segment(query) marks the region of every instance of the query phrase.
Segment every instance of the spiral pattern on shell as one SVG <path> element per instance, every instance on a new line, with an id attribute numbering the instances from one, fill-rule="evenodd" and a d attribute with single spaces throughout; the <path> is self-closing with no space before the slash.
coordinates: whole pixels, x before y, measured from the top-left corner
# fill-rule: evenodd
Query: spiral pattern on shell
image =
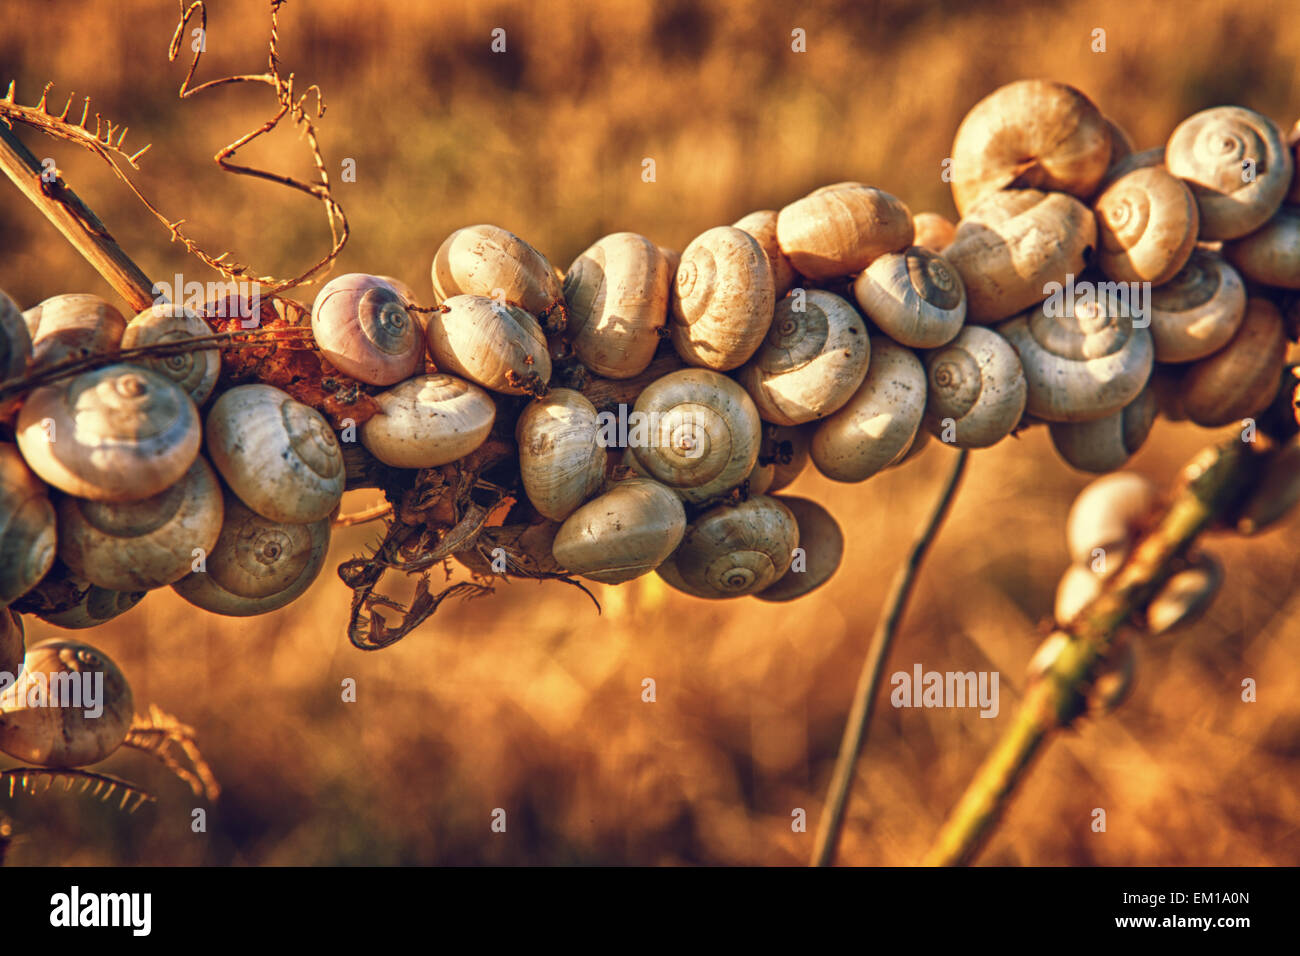
<path id="1" fill-rule="evenodd" d="M 407 310 L 403 296 L 389 282 L 372 275 L 355 273 L 336 277 L 321 289 L 312 307 L 311 324 L 315 340 L 323 355 L 342 372 L 367 384 L 390 385 L 410 377 L 422 369 L 425 347 L 423 330 Z"/>
<path id="2" fill-rule="evenodd" d="M 738 368 L 754 354 L 770 327 L 775 301 L 773 272 L 766 253 L 752 236 L 737 228 L 727 226 L 710 229 L 693 240 L 682 253 L 671 294 L 671 342 L 682 359 L 689 364 L 720 371 Z"/>
<path id="3" fill-rule="evenodd" d="M 1109 278 L 1125 282 L 1149 282 L 1156 286 L 1170 280 L 1187 261 L 1194 250 L 1198 233 L 1199 215 L 1195 199 L 1187 186 L 1162 168 L 1150 167 L 1135 170 L 1119 178 L 1100 195 L 1093 206 L 1098 222 L 1098 265 Z"/>
<path id="4" fill-rule="evenodd" d="M 196 312 L 184 307 L 168 304 L 160 304 L 142 312 L 129 322 L 121 339 L 121 348 L 126 349 L 147 346 L 182 343 L 194 338 L 211 334 L 211 328 Z M 212 393 L 221 371 L 220 350 L 213 348 L 188 351 L 172 355 L 134 359 L 132 364 L 139 364 L 173 381 L 187 393 L 196 405 L 202 405 Z"/>
<path id="5" fill-rule="evenodd" d="M 981 326 L 967 326 L 947 345 L 930 353 L 926 359 L 928 382 L 925 424 L 929 432 L 958 447 L 988 447 L 1007 435 L 1020 423 L 1027 401 L 1027 384 L 1018 355 L 1008 342 L 995 331 Z"/>
<path id="6" fill-rule="evenodd" d="M 671 585 L 685 584 L 687 593 L 715 598 L 732 598 L 754 593 L 770 586 L 789 569 L 793 551 L 799 544 L 799 528 L 793 512 L 777 499 L 761 495 L 752 497 L 736 506 L 720 505 L 706 512 L 688 527 L 680 545 L 660 570 L 660 575 Z"/>
<path id="7" fill-rule="evenodd" d="M 865 314 L 883 331 L 900 344 L 916 348 L 934 348 L 951 341 L 962 327 L 966 316 L 966 294 L 961 278 L 941 255 L 918 246 L 913 246 L 900 253 L 890 253 L 880 257 L 858 276 L 854 283 L 854 293 Z"/>

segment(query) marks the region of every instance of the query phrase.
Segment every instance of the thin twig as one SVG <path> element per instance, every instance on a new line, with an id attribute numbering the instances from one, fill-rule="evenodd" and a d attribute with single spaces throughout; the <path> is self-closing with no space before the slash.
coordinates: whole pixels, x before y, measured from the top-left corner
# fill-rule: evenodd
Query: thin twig
<path id="1" fill-rule="evenodd" d="M 392 513 L 393 508 L 391 502 L 383 502 L 354 512 L 338 515 L 331 524 L 335 527 L 345 527 L 357 525 L 380 519 Z"/>
<path id="2" fill-rule="evenodd" d="M 913 543 L 906 559 L 896 572 L 861 673 L 850 712 L 845 727 L 834 771 L 820 820 L 812 860 L 813 866 L 829 866 L 835 856 L 858 757 L 865 742 L 878 688 L 890 650 L 925 555 L 950 509 L 967 463 L 968 451 L 962 448 L 958 454 L 925 525 Z"/>

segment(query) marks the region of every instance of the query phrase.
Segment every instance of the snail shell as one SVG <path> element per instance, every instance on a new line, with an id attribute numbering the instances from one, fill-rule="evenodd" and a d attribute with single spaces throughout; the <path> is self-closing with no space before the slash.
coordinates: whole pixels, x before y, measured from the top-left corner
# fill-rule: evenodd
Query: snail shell
<path id="1" fill-rule="evenodd" d="M 1132 689 L 1135 675 L 1137 658 L 1133 643 L 1125 643 L 1116 649 L 1108 660 L 1100 665 L 1086 696 L 1087 711 L 1094 716 L 1101 716 L 1114 710 L 1127 698 Z"/>
<path id="2" fill-rule="evenodd" d="M 634 443 L 628 451 L 641 471 L 672 489 L 686 501 L 701 503 L 740 484 L 752 470 L 759 452 L 761 421 L 753 401 L 741 386 L 721 374 L 703 369 L 689 369 L 668 374 L 649 384 L 636 399 L 634 410 L 649 426 L 649 443 Z"/>
<path id="3" fill-rule="evenodd" d="M 0 290 L 0 383 L 22 375 L 32 358 L 32 345 L 29 331 L 17 306 L 9 296 Z"/>
<path id="4" fill-rule="evenodd" d="M 87 294 L 66 294 L 48 298 L 23 314 L 30 334 L 33 350 L 32 369 L 44 368 L 66 360 L 117 351 L 126 327 L 126 321 L 118 310 L 99 297 Z"/>
<path id="5" fill-rule="evenodd" d="M 1140 530 L 1151 520 L 1159 505 L 1158 491 L 1151 480 L 1136 472 L 1114 472 L 1092 481 L 1082 489 L 1073 502 L 1066 520 L 1067 546 L 1072 562 L 1088 568 L 1101 577 L 1108 577 L 1122 566 Z M 1102 552 L 1104 564 L 1097 564 L 1098 551 Z"/>
<path id="6" fill-rule="evenodd" d="M 231 490 L 252 510 L 271 521 L 302 525 L 329 517 L 341 500 L 346 473 L 336 436 L 320 413 L 270 385 L 256 384 L 233 388 L 220 395 L 208 414 L 205 428 L 206 448 L 214 466 Z"/>
<path id="7" fill-rule="evenodd" d="M 956 224 L 941 214 L 930 212 L 922 212 L 913 216 L 914 234 L 915 232 L 914 245 L 940 254 L 952 241 L 955 236 Z"/>
<path id="8" fill-rule="evenodd" d="M 1272 286 L 1289 289 L 1300 289 L 1300 207 L 1283 205 L 1264 226 L 1244 237 L 1224 244 L 1223 254 L 1246 279 Z"/>
<path id="9" fill-rule="evenodd" d="M 601 443 L 600 427 L 596 409 L 581 393 L 568 389 L 552 389 L 546 398 L 531 402 L 519 417 L 516 426 L 520 475 L 529 500 L 540 514 L 561 522 L 601 489 L 604 482 L 607 454 Z"/>
<path id="10" fill-rule="evenodd" d="M 1197 205 L 1190 189 L 1181 181 L 1159 166 L 1134 170 L 1119 178 L 1104 190 L 1093 204 L 1098 226 L 1098 265 L 1109 278 L 1126 282 L 1148 282 L 1159 285 L 1170 280 L 1185 264 L 1195 248 L 1199 223 Z"/>
<path id="11" fill-rule="evenodd" d="M 327 519 L 305 524 L 286 524 L 267 519 L 253 512 L 231 493 L 225 497 L 225 514 L 219 537 L 207 558 L 205 571 L 192 572 L 171 586 L 187 602 L 214 613 L 229 616 L 248 616 L 262 614 L 285 606 L 304 593 L 321 571 L 328 551 L 330 524 Z"/>
<path id="12" fill-rule="evenodd" d="M 919 456 L 928 446 L 932 439 L 931 433 L 922 427 L 917 433 L 912 442 L 902 455 L 895 459 L 887 468 L 891 469 L 900 467 L 907 462 Z"/>
<path id="13" fill-rule="evenodd" d="M 1164 169 L 1164 159 L 1165 151 L 1163 146 L 1129 154 L 1113 162 L 1097 188 L 1098 196 L 1119 179 L 1138 169 L 1157 168 Z M 1198 211 L 1198 227 L 1199 225 L 1199 209 Z"/>
<path id="14" fill-rule="evenodd" d="M 810 290 L 803 295 L 787 296 L 778 303 L 767 337 L 751 360 L 737 374 L 738 381 L 745 387 L 765 421 L 787 426 L 801 424 L 834 413 L 853 395 L 867 373 L 870 356 L 870 346 L 865 323 L 850 303 L 828 291 Z"/>
<path id="15" fill-rule="evenodd" d="M 567 333 L 577 356 L 585 366 L 603 377 L 622 379 L 637 376 L 649 365 L 659 344 L 659 331 L 667 321 L 671 276 L 665 256 L 649 239 L 631 232 L 619 232 L 596 241 L 571 264 L 562 287 L 568 307 Z"/>
<path id="16" fill-rule="evenodd" d="M 1027 189 L 992 193 L 968 213 L 958 225 L 955 238 L 942 254 L 960 276 L 967 295 L 967 322 L 988 323 L 999 321 L 1042 301 L 1047 296 L 1046 285 L 1053 282 L 1064 283 L 1068 275 L 1081 274 L 1096 243 L 1096 219 L 1088 208 L 1069 195 Z"/>
<path id="17" fill-rule="evenodd" d="M 844 482 L 862 481 L 881 470 L 906 453 L 918 430 L 926 404 L 926 373 L 920 361 L 912 351 L 896 344 L 882 334 L 871 337 L 871 360 L 867 375 L 859 388 L 841 409 L 821 422 L 812 436 L 810 452 L 814 465 L 825 477 Z"/>
<path id="18" fill-rule="evenodd" d="M 360 426 L 360 441 L 377 459 L 393 467 L 415 469 L 436 467 L 462 458 L 480 446 L 490 434 L 496 416 L 496 407 L 490 395 L 479 387 L 449 375 L 439 373 L 417 376 L 373 396 L 380 410 Z"/>
<path id="19" fill-rule="evenodd" d="M 633 477 L 616 483 L 605 493 L 581 506 L 566 519 L 556 534 L 552 548 L 554 557 L 561 567 L 588 579 L 608 584 L 618 584 L 642 575 L 659 566 L 680 545 L 686 526 L 685 512 L 681 499 L 665 486 L 647 478 Z"/>
<path id="20" fill-rule="evenodd" d="M 25 637 L 23 624 L 20 615 L 4 607 L 0 612 L 0 674 L 17 675 L 21 670 L 25 653 Z"/>
<path id="21" fill-rule="evenodd" d="M 1057 625 L 1064 628 L 1072 623 L 1081 610 L 1094 600 L 1102 591 L 1104 578 L 1092 572 L 1088 567 L 1080 565 L 1071 565 L 1060 579 L 1055 595 L 1053 615 Z"/>
<path id="22" fill-rule="evenodd" d="M 1005 84 L 979 101 L 961 122 L 952 145 L 952 190 L 957 211 L 963 216 L 982 199 L 997 191 L 1024 188 L 1065 193 L 1080 197 L 1091 196 L 1112 160 L 1112 135 L 1107 121 L 1085 94 L 1066 84 L 1034 79 Z"/>
<path id="23" fill-rule="evenodd" d="M 7 605 L 33 588 L 50 571 L 56 552 L 56 529 L 54 509 L 47 496 L 47 488 L 26 465 L 16 445 L 0 442 L 0 607 Z"/>
<path id="24" fill-rule="evenodd" d="M 492 225 L 481 224 L 462 228 L 452 233 L 437 250 L 432 263 L 432 279 L 436 305 L 461 295 L 476 295 L 498 300 L 543 318 L 556 310 L 563 315 L 564 297 L 560 279 L 546 257 L 522 239 L 505 229 Z"/>
<path id="25" fill-rule="evenodd" d="M 941 255 L 913 245 L 903 252 L 886 254 L 878 258 L 858 276 L 854 284 L 854 293 L 865 314 L 885 333 L 901 344 L 917 348 L 934 348 L 951 341 L 962 327 L 966 313 L 966 295 L 960 277 Z"/>
<path id="26" fill-rule="evenodd" d="M 760 458 L 744 482 L 744 487 L 748 495 L 766 494 L 769 490 L 775 476 L 775 466 L 771 462 L 765 463 Z"/>
<path id="27" fill-rule="evenodd" d="M 1149 603 L 1146 612 L 1146 629 L 1152 636 L 1166 634 L 1194 623 L 1208 609 L 1217 594 L 1223 579 L 1223 569 L 1217 560 L 1207 553 L 1202 552 L 1196 556 L 1190 566 L 1173 574 Z"/>
<path id="28" fill-rule="evenodd" d="M 19 603 L 23 610 L 32 613 L 45 622 L 67 629 L 89 629 L 100 625 L 132 609 L 147 595 L 145 591 L 120 592 L 102 588 L 74 575 L 57 559 L 51 572 Z"/>
<path id="29" fill-rule="evenodd" d="M 1167 284 L 1151 289 L 1151 330 L 1157 362 L 1166 363 L 1190 362 L 1213 354 L 1229 342 L 1240 326 L 1246 310 L 1246 288 L 1237 272 L 1218 255 L 1203 249 L 1197 249 L 1182 269 Z"/>
<path id="30" fill-rule="evenodd" d="M 503 305 L 481 295 L 457 295 L 442 301 L 442 311 L 430 314 L 427 325 L 428 350 L 439 370 L 451 372 L 492 391 L 514 395 L 527 394 L 531 383 L 545 384 L 550 380 L 551 364 L 545 337 L 539 324 L 530 313 L 512 305 Z"/>
<path id="31" fill-rule="evenodd" d="M 122 349 L 184 342 L 190 339 L 211 334 L 211 328 L 196 312 L 180 306 L 160 304 L 142 312 L 130 321 L 122 335 L 120 344 Z M 132 363 L 137 364 L 173 381 L 185 391 L 196 405 L 202 405 L 212 393 L 221 371 L 220 351 L 214 347 L 168 356 L 133 359 Z"/>
<path id="32" fill-rule="evenodd" d="M 794 514 L 783 502 L 768 496 L 755 496 L 737 505 L 721 504 L 707 511 L 688 527 L 681 543 L 660 569 L 660 576 L 670 585 L 695 596 L 713 598 L 732 598 L 759 592 L 770 586 L 790 568 L 793 551 L 799 544 L 799 528 Z"/>
<path id="33" fill-rule="evenodd" d="M 1285 361 L 1287 342 L 1281 313 L 1269 300 L 1250 296 L 1247 301 L 1245 317 L 1231 341 L 1217 352 L 1190 365 L 1183 380 L 1183 405 L 1189 420 L 1205 427 L 1216 427 L 1229 424 L 1260 412 L 1270 404 L 1279 386 Z"/>
<path id="34" fill-rule="evenodd" d="M 376 276 L 354 273 L 340 276 L 327 283 L 316 296 L 311 313 L 313 336 L 324 357 L 342 372 L 360 381 L 375 385 L 390 385 L 407 379 L 423 369 L 425 345 L 423 330 L 407 310 L 403 295 L 390 283 Z"/>
<path id="35" fill-rule="evenodd" d="M 1293 170 L 1292 157 L 1273 122 L 1257 112 L 1237 106 L 1222 106 L 1200 111 L 1178 124 L 1166 146 L 1166 165 L 1170 173 L 1188 182 L 1199 206 L 1201 239 L 1226 240 L 1246 235 L 1263 225 L 1277 210 L 1290 186 Z M 1247 164 L 1253 164 L 1253 176 L 1247 174 Z"/>
<path id="36" fill-rule="evenodd" d="M 925 360 L 928 381 L 925 423 L 927 431 L 959 447 L 989 447 L 1009 434 L 1021 422 L 1027 401 L 1027 382 L 1019 357 L 1008 341 L 992 329 L 980 326 L 965 326 L 950 344 L 930 353 Z M 948 419 L 953 423 L 951 435 L 947 429 Z"/>
<path id="37" fill-rule="evenodd" d="M 1146 387 L 1135 399 L 1120 411 L 1096 420 L 1085 422 L 1052 422 L 1049 427 L 1052 442 L 1060 456 L 1073 467 L 1083 471 L 1098 473 L 1113 471 L 1123 466 L 1145 441 L 1153 425 L 1157 412 L 1156 395 L 1152 389 Z"/>
<path id="38" fill-rule="evenodd" d="M 374 277 L 390 285 L 397 293 L 406 307 L 414 306 L 419 304 L 419 300 L 413 288 L 402 280 L 391 276 L 383 275 L 377 275 Z M 414 320 L 419 321 L 418 313 L 409 313 Z"/>
<path id="39" fill-rule="evenodd" d="M 819 190 L 783 208 L 778 214 L 777 231 L 779 246 L 799 274 L 817 280 L 858 273 L 881 255 L 906 249 L 914 240 L 914 229 L 910 212 L 901 200 L 879 189 L 855 183 L 845 183 Z"/>
<path id="40" fill-rule="evenodd" d="M 798 548 L 802 550 L 807 567 L 797 571 L 792 561 L 789 569 L 772 584 L 755 594 L 758 599 L 771 602 L 786 602 L 807 594 L 824 584 L 834 575 L 842 560 L 844 544 L 843 534 L 838 524 L 828 511 L 815 501 L 799 497 L 781 497 L 773 499 L 784 505 L 794 515 L 797 526 Z"/>
<path id="41" fill-rule="evenodd" d="M 686 363 L 720 371 L 738 368 L 758 349 L 771 324 L 775 302 L 773 274 L 767 255 L 756 239 L 740 229 L 725 226 L 707 230 L 685 248 L 675 276 L 671 300 L 671 342 Z"/>
<path id="42" fill-rule="evenodd" d="M 18 680 L 0 695 L 0 750 L 28 764 L 46 767 L 71 768 L 94 764 L 106 758 L 125 741 L 133 719 L 134 703 L 130 685 L 115 663 L 102 652 L 84 643 L 51 639 L 29 648 Z M 83 696 L 85 691 L 95 703 Z"/>
<path id="43" fill-rule="evenodd" d="M 762 210 L 746 215 L 732 225 L 750 235 L 757 240 L 767 256 L 773 273 L 775 298 L 779 300 L 786 295 L 795 284 L 798 277 L 788 257 L 781 251 L 777 236 L 778 211 L 773 210 Z"/>
<path id="44" fill-rule="evenodd" d="M 223 515 L 222 492 L 215 474 L 203 458 L 198 457 L 187 473 L 175 484 L 156 495 L 138 502 L 112 503 L 65 497 L 59 502 L 58 549 L 60 558 L 75 575 L 105 589 L 124 592 L 142 591 L 171 584 L 190 572 L 196 548 L 205 555 L 213 549 L 221 528 Z"/>
<path id="45" fill-rule="evenodd" d="M 175 382 L 135 365 L 115 364 L 84 373 L 61 385 L 37 388 L 29 395 L 17 419 L 17 443 L 29 466 L 46 482 L 74 496 L 102 501 L 133 501 L 155 495 L 178 480 L 195 461 L 201 440 L 197 411 L 189 396 Z"/>

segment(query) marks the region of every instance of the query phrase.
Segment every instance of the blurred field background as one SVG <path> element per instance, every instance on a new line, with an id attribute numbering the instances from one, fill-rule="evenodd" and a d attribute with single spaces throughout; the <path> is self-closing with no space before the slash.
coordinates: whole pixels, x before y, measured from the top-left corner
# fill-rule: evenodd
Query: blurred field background
<path id="1" fill-rule="evenodd" d="M 839 486 L 806 472 L 790 491 L 823 500 L 848 533 L 846 562 L 830 585 L 794 605 L 701 602 L 669 591 L 653 577 L 619 588 L 595 587 L 605 613 L 563 584 L 511 583 L 483 601 L 445 605 L 429 624 L 390 650 L 363 655 L 343 635 L 349 592 L 329 569 L 296 605 L 256 620 L 217 619 L 162 591 L 89 639 L 113 655 L 133 683 L 138 708 L 152 701 L 194 726 L 225 790 L 203 835 L 191 833 L 189 791 L 141 754 L 117 755 L 102 768 L 147 785 L 160 799 L 131 817 L 74 795 L 0 797 L 16 828 L 11 864 L 794 864 L 806 861 L 852 689 L 889 579 L 951 460 L 952 451 L 936 448 L 863 486 Z M 345 158 L 356 159 L 357 181 L 336 187 L 354 234 L 335 270 L 391 273 L 429 294 L 428 264 L 440 240 L 460 225 L 492 221 L 525 236 L 563 269 L 595 237 L 626 228 L 678 249 L 703 230 L 841 179 L 867 180 L 924 209 L 954 214 L 939 168 L 964 111 L 1001 82 L 1040 75 L 1079 85 L 1144 148 L 1162 143 L 1182 116 L 1211 105 L 1240 102 L 1289 126 L 1300 112 L 1300 21 L 1291 2 L 815 3 L 796 11 L 787 2 L 527 3 L 312 0 L 288 4 L 281 13 L 282 61 L 300 89 L 318 82 L 329 106 L 319 131 L 333 177 Z M 1180 636 L 1143 643 L 1134 696 L 1112 718 L 1085 724 L 1053 743 L 980 860 L 1000 864 L 1300 864 L 1300 568 L 1295 519 L 1257 539 L 1214 538 L 1228 583 L 1204 622 Z M 915 862 L 1014 709 L 1066 558 L 1062 521 L 1084 478 L 1058 461 L 1037 429 L 974 456 L 964 489 L 927 565 L 888 669 L 1000 670 L 1001 716 L 982 720 L 975 710 L 877 710 L 838 860 L 856 865 Z M 154 143 L 137 181 L 168 215 L 185 218 L 206 246 L 280 275 L 298 271 L 328 248 L 321 208 L 296 193 L 218 172 L 210 155 L 271 115 L 267 88 L 226 89 L 177 100 L 187 63 L 165 59 L 179 7 L 165 0 L 0 0 L 0 85 L 15 78 L 19 100 L 91 93 L 104 116 L 131 126 L 128 144 Z M 61 291 L 114 295 L 41 216 L 7 185 L 0 188 L 0 283 L 24 308 Z M 50 156 L 150 275 L 209 279 L 86 153 L 22 132 L 39 157 Z M 264 69 L 269 21 L 261 0 L 212 0 L 200 79 Z M 1165 484 L 1211 434 L 1162 421 L 1133 465 Z M 307 150 L 284 128 L 245 158 L 305 176 Z M 330 567 L 358 551 L 375 533 L 364 527 L 336 533 Z M 1240 681 L 1258 680 L 1259 703 L 1240 703 Z M 492 28 L 507 30 L 507 53 L 489 52 Z M 1107 810 L 1108 833 L 1090 832 L 1092 808 Z M 807 54 L 790 52 L 792 28 L 807 30 Z M 340 681 L 357 679 L 358 702 L 340 702 Z M 29 621 L 29 642 L 65 632 Z M 496 807 L 509 813 L 505 835 L 488 829 Z M 642 158 L 656 160 L 657 183 L 641 182 Z M 794 809 L 808 811 L 808 833 L 791 832 Z M 1093 29 L 1106 30 L 1107 53 L 1090 52 Z M 657 703 L 640 700 L 645 677 L 657 681 Z"/>

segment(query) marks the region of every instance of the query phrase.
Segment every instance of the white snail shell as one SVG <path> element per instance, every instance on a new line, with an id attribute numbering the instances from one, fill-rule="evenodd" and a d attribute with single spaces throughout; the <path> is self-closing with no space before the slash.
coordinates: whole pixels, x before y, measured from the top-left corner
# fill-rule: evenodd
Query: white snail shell
<path id="1" fill-rule="evenodd" d="M 160 304 L 143 311 L 129 322 L 119 342 L 123 349 L 185 342 L 190 339 L 211 334 L 211 328 L 196 312 L 180 306 Z M 205 348 L 170 356 L 138 358 L 131 361 L 176 382 L 191 398 L 196 405 L 202 405 L 212 393 L 221 371 L 220 350 L 213 348 Z"/>
<path id="2" fill-rule="evenodd" d="M 966 314 L 966 294 L 960 277 L 941 255 L 914 245 L 903 252 L 885 254 L 878 258 L 858 276 L 854 283 L 854 293 L 863 311 L 882 331 L 901 344 L 917 348 L 934 348 L 951 341 L 962 327 Z"/>
<path id="3" fill-rule="evenodd" d="M 54 509 L 47 495 L 47 488 L 26 465 L 16 445 L 0 442 L 0 607 L 7 605 L 32 589 L 50 571 L 56 552 L 56 529 Z"/>
<path id="4" fill-rule="evenodd" d="M 1072 562 L 1090 568 L 1093 573 L 1106 577 L 1117 571 L 1126 559 L 1139 531 L 1150 521 L 1159 505 L 1158 491 L 1151 480 L 1138 473 L 1121 471 L 1112 473 L 1096 479 L 1083 488 L 1073 502 L 1066 521 L 1067 546 Z"/>
<path id="5" fill-rule="evenodd" d="M 1283 205 L 1270 220 L 1257 230 L 1240 239 L 1225 243 L 1223 253 L 1245 278 L 1268 285 L 1288 289 L 1300 289 L 1300 207 Z"/>
<path id="6" fill-rule="evenodd" d="M 1151 289 L 1151 330 L 1157 363 L 1187 363 L 1211 355 L 1228 344 L 1240 326 L 1246 310 L 1246 292 L 1244 283 L 1238 273 L 1219 256 L 1205 249 L 1197 249 L 1182 269 L 1167 284 Z"/>
<path id="7" fill-rule="evenodd" d="M 766 253 L 773 273 L 775 297 L 778 301 L 786 295 L 795 284 L 798 277 L 788 257 L 781 251 L 777 236 L 778 211 L 774 210 L 760 210 L 747 215 L 731 225 L 753 236 Z"/>
<path id="8" fill-rule="evenodd" d="M 556 534 L 552 548 L 554 557 L 561 567 L 588 579 L 608 584 L 617 584 L 642 575 L 659 566 L 679 545 L 686 527 L 685 513 L 681 499 L 668 488 L 650 479 L 634 477 L 616 483 L 605 493 L 579 507 L 564 522 Z"/>
<path id="9" fill-rule="evenodd" d="M 855 274 L 885 253 L 903 250 L 913 243 L 914 229 L 910 212 L 902 201 L 884 191 L 858 183 L 845 183 L 823 188 L 783 208 L 778 215 L 777 234 L 780 248 L 798 273 L 811 279 L 824 279 Z"/>
<path id="10" fill-rule="evenodd" d="M 1102 591 L 1104 578 L 1092 572 L 1088 567 L 1076 564 L 1069 566 L 1059 581 L 1055 595 L 1053 615 L 1058 626 L 1065 627 L 1072 623 L 1082 609 L 1094 600 Z"/>
<path id="11" fill-rule="evenodd" d="M 660 576 L 669 584 L 696 596 L 715 598 L 732 598 L 759 592 L 770 586 L 789 569 L 794 550 L 799 544 L 799 528 L 794 515 L 785 504 L 770 496 L 755 496 L 737 505 L 721 504 L 707 511 L 691 524 L 677 549 L 659 570 Z"/>
<path id="12" fill-rule="evenodd" d="M 581 393 L 568 389 L 552 389 L 545 398 L 530 403 L 519 417 L 516 426 L 520 475 L 527 497 L 539 513 L 553 520 L 562 521 L 601 489 L 605 476 L 607 453 L 602 445 L 597 410 Z"/>
<path id="13" fill-rule="evenodd" d="M 936 253 L 942 253 L 955 237 L 956 224 L 943 215 L 932 212 L 923 212 L 913 215 L 914 234 L 915 232 L 914 245 Z"/>
<path id="14" fill-rule="evenodd" d="M 1146 612 L 1146 631 L 1153 636 L 1166 634 L 1194 623 L 1209 607 L 1217 594 L 1223 579 L 1223 570 L 1217 559 L 1202 551 L 1187 567 L 1171 575 L 1148 605 Z"/>
<path id="15" fill-rule="evenodd" d="M 1054 422 L 1049 425 L 1051 439 L 1057 451 L 1066 462 L 1079 470 L 1096 473 L 1113 471 L 1123 466 L 1146 440 L 1157 414 L 1157 402 L 1155 394 L 1150 388 L 1145 388 L 1137 397 L 1120 411 L 1096 420 L 1085 422 Z"/>
<path id="16" fill-rule="evenodd" d="M 477 295 L 458 295 L 443 300 L 442 311 L 430 315 L 427 324 L 428 350 L 439 370 L 453 373 L 492 391 L 515 395 L 526 394 L 530 380 L 545 384 L 549 381 L 552 368 L 545 337 L 534 315 L 520 308 Z"/>
<path id="17" fill-rule="evenodd" d="M 809 499 L 791 496 L 782 496 L 774 498 L 788 508 L 795 518 L 798 532 L 798 547 L 802 552 L 807 567 L 797 571 L 792 561 L 790 568 L 772 584 L 755 594 L 758 599 L 771 602 L 785 602 L 804 596 L 824 584 L 834 575 L 842 560 L 844 544 L 843 534 L 837 522 L 822 505 Z"/>
<path id="18" fill-rule="evenodd" d="M 23 314 L 31 338 L 33 350 L 32 369 L 42 368 L 70 359 L 116 351 L 126 327 L 126 321 L 118 310 L 99 297 L 87 294 L 63 294 L 46 299 Z"/>
<path id="19" fill-rule="evenodd" d="M 933 434 L 958 447 L 988 447 L 999 441 L 1017 427 L 1023 417 L 1028 393 L 1024 371 L 1017 353 L 1006 339 L 993 330 L 982 326 L 965 326 L 951 343 L 928 354 L 925 360 L 928 384 L 925 417 L 926 434 Z"/>
<path id="20" fill-rule="evenodd" d="M 436 467 L 462 458 L 480 446 L 490 434 L 496 416 L 496 406 L 489 394 L 477 386 L 450 375 L 437 373 L 416 376 L 372 397 L 381 409 L 360 426 L 360 441 L 377 459 L 393 467 L 418 469 Z"/>
<path id="21" fill-rule="evenodd" d="M 1109 278 L 1124 282 L 1148 282 L 1159 285 L 1170 280 L 1185 264 L 1195 248 L 1199 224 L 1197 205 L 1190 189 L 1181 181 L 1159 166 L 1134 170 L 1118 178 L 1099 195 L 1094 204 L 1098 225 L 1098 265 Z"/>
<path id="22" fill-rule="evenodd" d="M 773 272 L 766 253 L 756 239 L 738 228 L 726 226 L 710 229 L 693 240 L 684 250 L 674 279 L 671 297 L 671 342 L 686 363 L 720 371 L 737 368 L 750 358 L 762 342 L 772 320 L 775 298 Z"/>
<path id="23" fill-rule="evenodd" d="M 29 331 L 17 306 L 8 295 L 0 290 L 0 383 L 23 374 L 32 358 L 32 345 Z"/>
<path id="24" fill-rule="evenodd" d="M 1280 384 L 1287 348 L 1286 332 L 1281 314 L 1271 301 L 1251 296 L 1247 301 L 1245 317 L 1231 340 L 1217 352 L 1190 365 L 1183 378 L 1183 406 L 1189 419 L 1205 427 L 1219 427 L 1258 413 L 1270 404 Z"/>
<path id="25" fill-rule="evenodd" d="M 340 276 L 327 283 L 316 296 L 311 313 L 313 336 L 324 357 L 346 375 L 372 385 L 389 385 L 405 380 L 423 369 L 425 348 L 423 329 L 407 310 L 404 297 L 392 284 L 376 276 L 354 273 Z"/>
<path id="26" fill-rule="evenodd" d="M 536 316 L 542 316 L 563 305 L 564 297 L 560 279 L 546 257 L 525 241 L 509 231 L 494 225 L 480 224 L 456 230 L 440 246 L 433 259 L 432 279 L 436 305 L 461 295 L 474 295 L 495 299 L 520 308 Z"/>

